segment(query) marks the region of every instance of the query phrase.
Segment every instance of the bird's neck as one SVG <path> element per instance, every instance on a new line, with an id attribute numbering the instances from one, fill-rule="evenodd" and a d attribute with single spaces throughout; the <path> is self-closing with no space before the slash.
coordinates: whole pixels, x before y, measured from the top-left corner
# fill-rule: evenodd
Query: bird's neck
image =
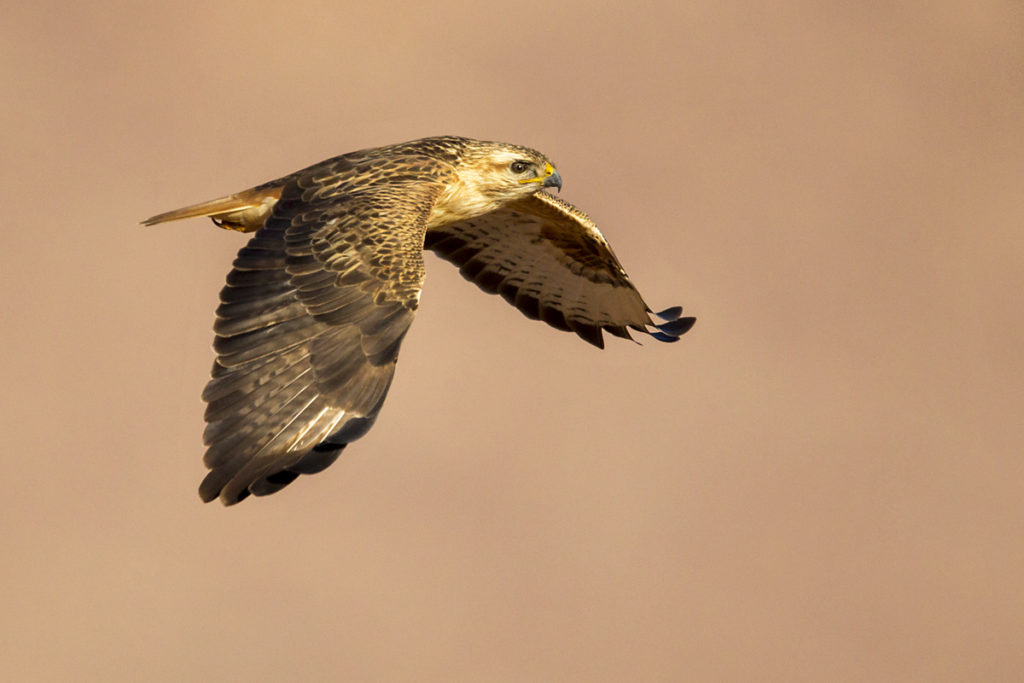
<path id="1" fill-rule="evenodd" d="M 439 227 L 489 213 L 501 207 L 504 203 L 492 194 L 481 191 L 485 184 L 476 172 L 470 169 L 460 169 L 455 179 L 447 185 L 438 197 L 427 219 L 427 229 Z"/>

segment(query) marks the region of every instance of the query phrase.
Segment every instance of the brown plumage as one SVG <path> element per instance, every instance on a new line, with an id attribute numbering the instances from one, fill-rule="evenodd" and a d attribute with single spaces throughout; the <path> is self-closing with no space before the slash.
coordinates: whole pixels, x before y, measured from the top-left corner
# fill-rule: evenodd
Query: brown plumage
<path id="1" fill-rule="evenodd" d="M 458 266 L 462 274 L 487 292 L 499 294 L 527 315 L 603 348 L 602 330 L 629 339 L 629 327 L 663 341 L 674 341 L 694 323 L 676 307 L 661 312 L 658 325 L 594 223 L 576 208 L 540 189 L 561 186 L 560 176 L 545 156 L 526 147 L 454 137 L 437 137 L 345 154 L 243 192 L 151 217 L 145 225 L 206 215 L 222 227 L 255 234 L 239 253 L 222 292 L 214 328 L 217 359 L 203 397 L 207 401 L 204 462 L 210 470 L 200 487 L 202 500 L 235 504 L 249 495 L 273 494 L 302 474 L 316 473 L 331 464 L 347 444 L 365 434 L 375 421 L 393 377 L 399 348 L 416 310 L 424 277 L 423 248 L 430 249 Z"/>

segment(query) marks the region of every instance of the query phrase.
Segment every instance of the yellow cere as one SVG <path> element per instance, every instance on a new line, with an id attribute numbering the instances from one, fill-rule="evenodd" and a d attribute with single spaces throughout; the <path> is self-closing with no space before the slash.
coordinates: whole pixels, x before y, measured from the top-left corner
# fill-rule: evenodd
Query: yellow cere
<path id="1" fill-rule="evenodd" d="M 519 180 L 519 184 L 523 184 L 535 182 L 543 182 L 546 178 L 551 176 L 554 172 L 554 168 L 551 163 L 547 162 L 544 169 L 544 174 L 545 175 L 529 179 L 525 179 Z"/>

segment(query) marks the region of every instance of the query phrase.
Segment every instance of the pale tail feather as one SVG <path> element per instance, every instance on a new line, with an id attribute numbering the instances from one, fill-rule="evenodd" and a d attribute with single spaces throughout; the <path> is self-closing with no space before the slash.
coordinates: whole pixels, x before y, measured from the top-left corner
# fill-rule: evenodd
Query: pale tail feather
<path id="1" fill-rule="evenodd" d="M 252 190 L 196 204 L 159 214 L 142 221 L 142 225 L 153 225 L 166 222 L 196 217 L 210 217 L 222 227 L 245 232 L 251 232 L 260 228 L 281 194 L 281 187 L 263 189 L 259 191 Z"/>

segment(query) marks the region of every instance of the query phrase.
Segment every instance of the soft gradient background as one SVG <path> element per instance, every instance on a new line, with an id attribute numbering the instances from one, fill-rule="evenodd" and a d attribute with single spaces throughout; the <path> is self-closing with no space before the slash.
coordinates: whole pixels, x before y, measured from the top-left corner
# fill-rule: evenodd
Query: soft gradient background
<path id="1" fill-rule="evenodd" d="M 479 4 L 437 0 L 429 3 L 5 3 L 0 31 L 2 251 L 3 560 L 0 564 L 0 662 L 9 680 L 748 681 L 986 681 L 1024 678 L 1024 10 L 1018 1 L 797 3 L 783 9 L 710 1 L 604 6 L 578 2 Z M 247 187 L 344 151 L 444 133 L 513 141 L 539 148 L 555 159 L 566 182 L 563 195 L 597 219 L 652 307 L 683 303 L 699 324 L 676 345 L 611 343 L 604 353 L 524 317 L 432 256 L 420 314 L 406 342 L 397 379 L 377 427 L 326 473 L 302 479 L 283 493 L 228 509 L 200 503 L 202 404 L 217 293 L 242 236 L 196 221 L 143 229 L 142 217 Z"/>

